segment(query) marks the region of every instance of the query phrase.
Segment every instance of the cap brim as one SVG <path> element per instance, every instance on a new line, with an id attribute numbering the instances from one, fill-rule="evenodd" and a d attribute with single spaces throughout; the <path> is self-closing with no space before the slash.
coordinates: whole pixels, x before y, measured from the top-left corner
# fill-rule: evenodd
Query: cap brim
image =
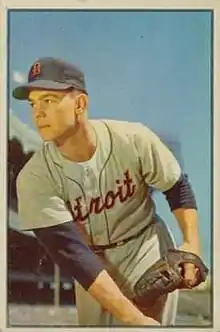
<path id="1" fill-rule="evenodd" d="M 32 89 L 40 89 L 60 91 L 61 90 L 66 90 L 72 87 L 73 87 L 73 85 L 65 83 L 56 82 L 47 80 L 37 80 L 20 86 L 15 88 L 12 93 L 12 94 L 15 99 L 24 100 L 28 99 L 29 93 Z"/>

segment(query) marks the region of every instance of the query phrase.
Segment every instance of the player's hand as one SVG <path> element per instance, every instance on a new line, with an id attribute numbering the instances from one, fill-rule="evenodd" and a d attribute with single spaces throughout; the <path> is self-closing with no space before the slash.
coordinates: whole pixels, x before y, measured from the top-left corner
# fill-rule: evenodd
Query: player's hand
<path id="1" fill-rule="evenodd" d="M 199 272 L 195 265 L 190 263 L 185 263 L 181 272 L 183 273 L 184 281 L 187 285 L 190 288 L 194 287 L 197 281 L 198 276 L 198 272 Z M 184 243 L 183 245 L 179 247 L 179 251 L 180 250 L 191 252 L 199 256 L 200 254 L 199 249 L 194 247 L 195 246 L 188 244 L 190 243 Z"/>
<path id="2" fill-rule="evenodd" d="M 142 324 L 140 325 L 147 326 L 161 326 L 161 324 L 157 321 L 154 319 L 150 317 L 145 317 Z"/>

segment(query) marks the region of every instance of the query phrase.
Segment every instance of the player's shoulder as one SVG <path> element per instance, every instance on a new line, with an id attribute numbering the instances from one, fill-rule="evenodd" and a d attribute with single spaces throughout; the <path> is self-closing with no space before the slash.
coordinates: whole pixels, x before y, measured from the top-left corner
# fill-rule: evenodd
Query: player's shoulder
<path id="1" fill-rule="evenodd" d="M 20 183 L 26 182 L 27 181 L 31 181 L 29 180 L 34 179 L 41 178 L 42 179 L 44 174 L 45 174 L 46 169 L 45 160 L 44 156 L 43 147 L 42 148 L 33 153 L 33 154 L 23 167 L 18 174 L 17 178 L 17 182 Z"/>
<path id="2" fill-rule="evenodd" d="M 141 131 L 151 132 L 151 130 L 147 125 L 140 122 L 135 122 L 122 120 L 106 119 L 100 119 L 98 120 L 93 120 L 95 124 L 96 123 L 105 123 L 109 128 L 112 132 L 119 133 L 120 135 L 133 136 L 137 135 Z"/>

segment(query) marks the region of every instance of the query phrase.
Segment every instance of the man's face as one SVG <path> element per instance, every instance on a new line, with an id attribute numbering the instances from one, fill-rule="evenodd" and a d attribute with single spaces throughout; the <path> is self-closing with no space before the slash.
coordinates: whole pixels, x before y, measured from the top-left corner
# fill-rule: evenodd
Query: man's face
<path id="1" fill-rule="evenodd" d="M 37 128 L 41 136 L 44 141 L 55 141 L 67 135 L 72 131 L 73 133 L 76 123 L 75 111 L 76 105 L 76 98 L 72 93 L 65 91 L 36 90 L 34 90 L 29 92 L 29 102 L 32 108 L 34 120 Z"/>

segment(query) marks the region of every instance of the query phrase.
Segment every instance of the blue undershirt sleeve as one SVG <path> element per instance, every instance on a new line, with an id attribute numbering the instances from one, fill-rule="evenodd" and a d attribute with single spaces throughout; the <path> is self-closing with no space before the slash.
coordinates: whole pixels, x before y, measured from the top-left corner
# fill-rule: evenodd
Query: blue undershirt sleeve
<path id="1" fill-rule="evenodd" d="M 179 208 L 196 209 L 197 209 L 197 206 L 195 196 L 190 184 L 188 180 L 188 176 L 185 174 L 181 174 L 179 180 L 175 183 L 173 187 L 168 190 L 163 192 L 167 200 L 170 207 L 171 211 L 173 211 Z"/>
<path id="2" fill-rule="evenodd" d="M 66 275 L 77 280 L 86 291 L 90 287 L 104 267 L 100 259 L 91 250 L 84 240 L 73 221 L 69 221 L 55 226 L 35 229 L 33 230 L 37 238 L 53 261 L 55 263 L 64 271 Z"/>

